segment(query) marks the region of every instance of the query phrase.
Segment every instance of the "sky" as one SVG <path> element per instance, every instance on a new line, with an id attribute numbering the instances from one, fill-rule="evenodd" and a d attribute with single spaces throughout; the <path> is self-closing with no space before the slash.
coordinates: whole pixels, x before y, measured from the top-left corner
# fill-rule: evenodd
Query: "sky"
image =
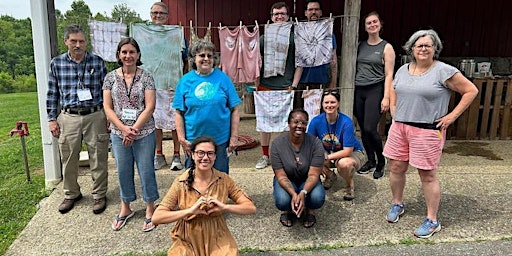
<path id="1" fill-rule="evenodd" d="M 98 12 L 102 14 L 105 12 L 111 17 L 111 11 L 115 5 L 125 3 L 127 4 L 128 8 L 137 12 L 143 20 L 149 20 L 150 18 L 149 12 L 151 6 L 156 0 L 83 0 L 89 7 L 93 16 Z M 31 14 L 30 5 L 30 1 L 47 1 L 45 0 L 0 0 L 0 15 L 8 15 L 18 19 L 22 19 L 29 18 Z M 71 3 L 75 0 L 54 0 L 55 8 L 64 13 L 71 8 Z"/>

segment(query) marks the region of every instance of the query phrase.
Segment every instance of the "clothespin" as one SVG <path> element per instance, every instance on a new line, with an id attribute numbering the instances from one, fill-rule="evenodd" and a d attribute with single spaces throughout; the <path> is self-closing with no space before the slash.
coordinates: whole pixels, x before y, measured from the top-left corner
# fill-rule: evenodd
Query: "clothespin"
<path id="1" fill-rule="evenodd" d="M 329 19 L 332 19 L 332 13 L 330 13 Z"/>
<path id="2" fill-rule="evenodd" d="M 295 17 L 295 21 L 297 25 L 299 23 L 297 17 Z"/>
<path id="3" fill-rule="evenodd" d="M 269 25 L 270 20 L 267 20 L 267 25 Z"/>
<path id="4" fill-rule="evenodd" d="M 240 21 L 240 25 L 239 26 L 241 30 L 242 28 L 242 21 Z"/>
<path id="5" fill-rule="evenodd" d="M 258 22 L 259 21 L 255 20 L 256 28 L 259 28 Z"/>
<path id="6" fill-rule="evenodd" d="M 222 28 L 221 23 L 220 21 L 219 24 L 219 30 Z"/>
<path id="7" fill-rule="evenodd" d="M 211 27 L 211 22 L 209 22 L 208 24 L 208 28 L 210 31 Z"/>

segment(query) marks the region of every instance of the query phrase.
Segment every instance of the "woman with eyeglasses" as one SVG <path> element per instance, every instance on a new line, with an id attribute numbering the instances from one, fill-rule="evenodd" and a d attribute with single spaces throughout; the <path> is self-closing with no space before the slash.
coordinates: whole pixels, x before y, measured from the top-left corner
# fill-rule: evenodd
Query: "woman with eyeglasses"
<path id="1" fill-rule="evenodd" d="M 256 208 L 249 196 L 225 173 L 219 171 L 214 168 L 214 163 L 219 153 L 224 153 L 211 137 L 199 136 L 189 146 L 193 161 L 190 168 L 175 179 L 166 195 L 157 208 L 153 216 L 153 221 L 156 225 L 176 222 L 170 233 L 172 241 L 172 245 L 168 251 L 168 255 L 238 255 L 238 248 L 235 240 L 228 228 L 223 213 L 229 213 L 243 215 L 247 215 L 256 213 Z M 228 198 L 232 200 L 236 204 L 228 204 Z"/>
<path id="2" fill-rule="evenodd" d="M 323 171 L 325 178 L 323 185 L 325 189 L 329 189 L 336 178 L 336 173 L 332 172 L 330 168 L 332 167 L 336 168 L 341 177 L 345 180 L 345 184 L 344 200 L 353 200 L 355 197 L 355 186 L 353 178 L 354 173 L 365 163 L 366 157 L 364 150 L 361 144 L 355 136 L 355 129 L 351 118 L 344 114 L 338 111 L 340 104 L 340 95 L 336 89 L 328 89 L 323 92 L 321 100 L 322 107 L 321 114 L 313 118 L 308 128 L 308 133 L 313 135 L 321 140 L 326 153 Z"/>
<path id="3" fill-rule="evenodd" d="M 229 77 L 215 66 L 217 60 L 214 55 L 215 48 L 212 42 L 202 40 L 191 45 L 189 53 L 189 60 L 192 64 L 193 69 L 182 77 L 179 81 L 176 90 L 173 106 L 177 111 L 175 116 L 178 139 L 187 155 L 185 166 L 188 168 L 191 164 L 191 158 L 190 142 L 203 135 L 212 137 L 219 146 L 220 150 L 216 157 L 214 168 L 229 174 L 229 163 L 228 152 L 232 152 L 236 148 L 238 140 L 239 118 L 240 120 L 239 107 L 241 101 L 232 82 Z"/>
<path id="4" fill-rule="evenodd" d="M 159 197 L 153 162 L 155 146 L 155 123 L 152 115 L 155 107 L 155 86 L 153 77 L 150 73 L 138 67 L 143 64 L 140 60 L 141 55 L 139 45 L 135 39 L 128 37 L 121 40 L 118 45 L 116 55 L 120 67 L 107 74 L 103 87 L 103 104 L 107 118 L 110 123 L 112 147 L 116 162 L 120 190 L 121 208 L 110 227 L 115 231 L 120 231 L 135 212 L 130 208 L 130 203 L 136 200 L 137 196 L 134 181 L 134 164 L 136 164 L 141 183 L 143 200 L 147 203 L 142 230 L 146 232 L 153 230 L 152 216 L 155 209 L 154 203 Z"/>
<path id="5" fill-rule="evenodd" d="M 384 175 L 385 159 L 382 153 L 383 149 L 382 139 L 378 131 L 378 124 L 382 114 L 389 110 L 389 89 L 392 84 L 395 61 L 395 53 L 392 45 L 380 37 L 383 23 L 377 12 L 370 12 L 364 19 L 364 25 L 365 29 L 368 34 L 368 39 L 359 43 L 358 49 L 356 69 L 354 103 L 354 114 L 357 119 L 361 132 L 361 138 L 369 160 L 358 170 L 358 174 L 365 174 L 371 172 L 374 168 L 373 178 L 378 179 Z"/>
<path id="6" fill-rule="evenodd" d="M 419 30 L 412 35 L 403 47 L 412 62 L 404 65 L 397 70 L 390 93 L 390 110 L 393 120 L 384 149 L 384 155 L 390 159 L 390 184 L 393 200 L 392 206 L 387 215 L 387 221 L 391 223 L 398 222 L 400 215 L 404 213 L 404 202 L 403 193 L 406 181 L 406 173 L 409 165 L 417 169 L 420 179 L 427 210 L 427 215 L 422 224 L 415 230 L 414 235 L 420 238 L 427 238 L 442 229 L 437 215 L 440 202 L 441 190 L 437 174 L 437 169 L 445 142 L 446 130 L 468 107 L 476 96 L 478 91 L 475 85 L 461 74 L 458 69 L 438 60 L 441 51 L 443 46 L 437 33 L 433 30 Z M 449 112 L 449 103 L 453 91 L 461 95 L 460 102 Z"/>
<path id="7" fill-rule="evenodd" d="M 325 198 L 325 191 L 320 181 L 320 177 L 324 160 L 324 150 L 321 141 L 313 135 L 306 133 L 306 128 L 308 124 L 308 113 L 301 109 L 293 109 L 288 116 L 288 122 L 289 132 L 278 137 L 272 142 L 271 151 L 271 165 L 274 172 L 273 187 L 273 195 L 276 207 L 283 212 L 280 216 L 280 223 L 287 227 L 291 227 L 297 219 L 303 218 L 303 226 L 307 228 L 313 227 L 316 223 L 316 218 L 314 214 L 314 210 L 319 209 L 324 204 Z"/>

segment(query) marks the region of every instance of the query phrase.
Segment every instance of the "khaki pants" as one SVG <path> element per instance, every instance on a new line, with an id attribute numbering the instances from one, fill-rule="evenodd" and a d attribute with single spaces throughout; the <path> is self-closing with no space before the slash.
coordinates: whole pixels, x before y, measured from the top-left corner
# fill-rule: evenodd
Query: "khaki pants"
<path id="1" fill-rule="evenodd" d="M 101 110 L 90 114 L 82 116 L 61 112 L 57 119 L 61 132 L 59 139 L 59 145 L 62 167 L 64 197 L 68 199 L 75 199 L 80 193 L 80 187 L 77 181 L 78 177 L 79 161 L 79 154 L 81 150 L 82 141 L 85 142 L 89 156 L 89 161 L 93 185 L 92 195 L 95 200 L 106 196 L 108 180 L 108 151 L 109 135 L 107 132 L 105 111 Z"/>

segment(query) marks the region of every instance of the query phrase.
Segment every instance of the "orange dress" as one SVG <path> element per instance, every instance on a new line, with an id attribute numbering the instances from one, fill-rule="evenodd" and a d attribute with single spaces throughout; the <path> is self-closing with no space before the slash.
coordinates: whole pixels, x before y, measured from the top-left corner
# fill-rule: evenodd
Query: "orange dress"
<path id="1" fill-rule="evenodd" d="M 228 228 L 224 217 L 222 213 L 218 212 L 210 215 L 193 215 L 186 218 L 178 220 L 170 233 L 172 244 L 168 251 L 168 255 L 179 256 L 224 256 L 238 255 L 238 248 L 235 240 Z M 188 170 L 176 178 L 160 204 L 170 210 L 180 210 L 189 208 L 202 196 L 206 196 L 213 197 L 227 205 L 228 197 L 235 202 L 242 196 L 249 198 L 241 188 L 226 174 L 220 171 L 214 170 L 214 177 L 208 187 L 207 191 L 203 194 L 194 189 L 190 190 L 187 185 Z"/>

